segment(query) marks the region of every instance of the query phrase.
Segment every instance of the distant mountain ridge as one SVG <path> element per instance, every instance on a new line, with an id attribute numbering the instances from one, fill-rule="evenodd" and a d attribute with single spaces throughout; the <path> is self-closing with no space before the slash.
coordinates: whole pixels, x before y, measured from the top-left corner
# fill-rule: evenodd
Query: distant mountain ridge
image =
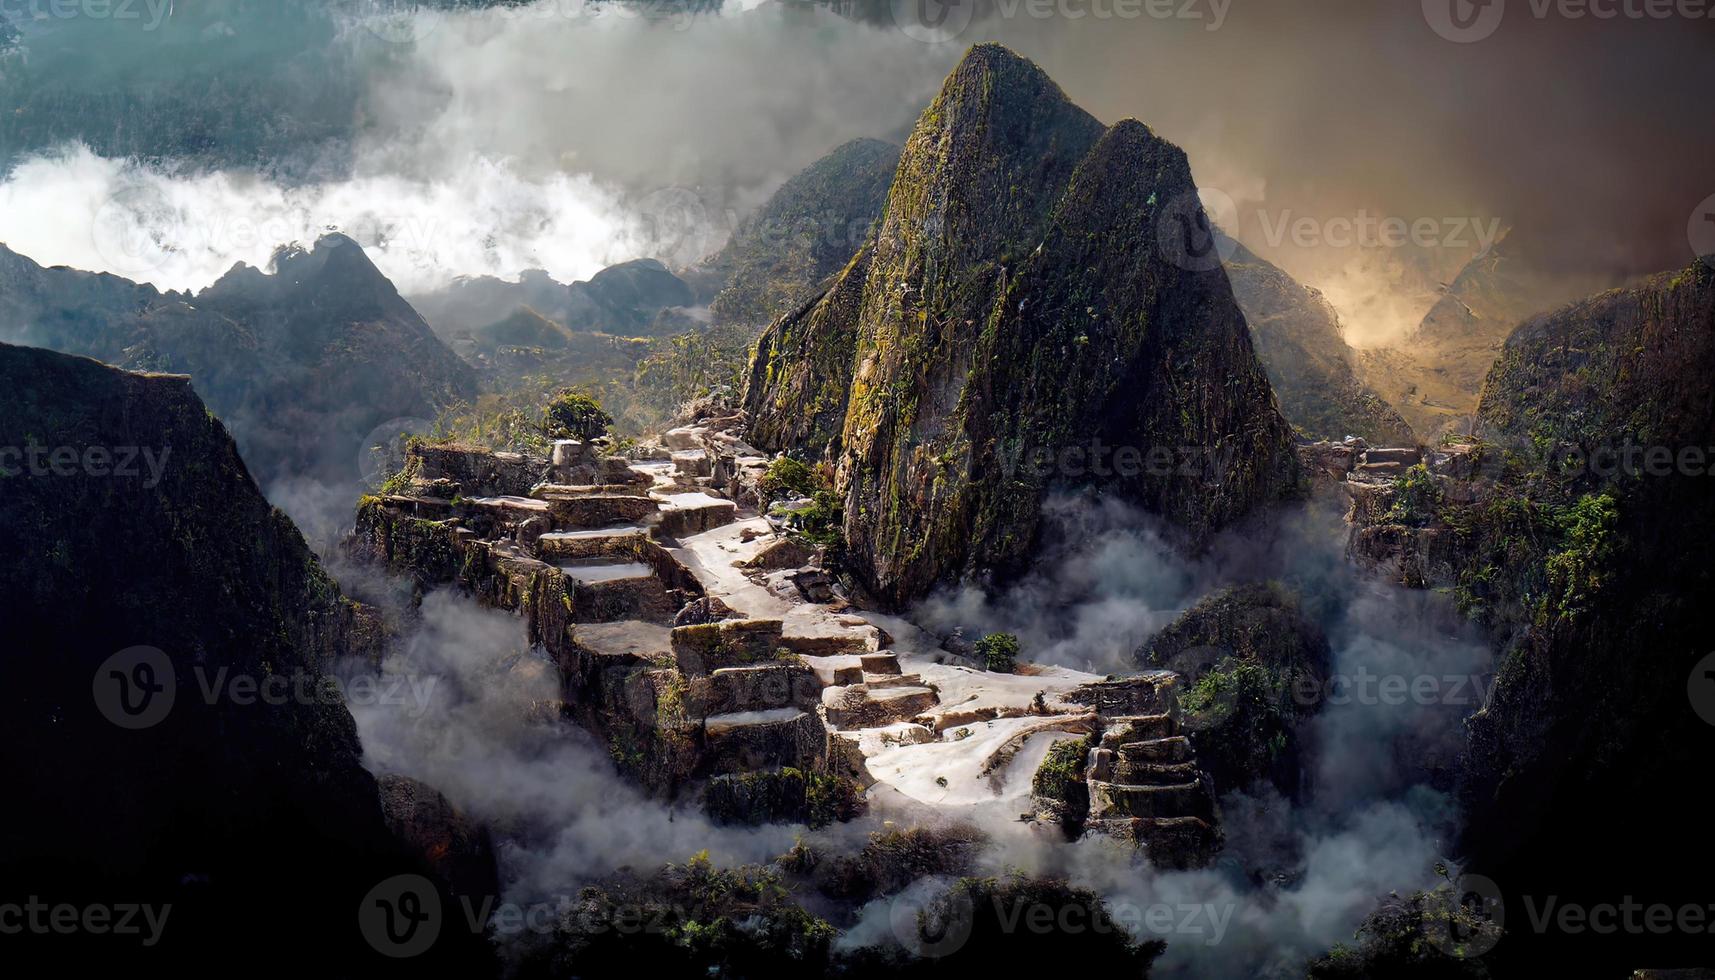
<path id="1" fill-rule="evenodd" d="M 1375 445 L 1400 446 L 1415 443 L 1414 432 L 1396 410 L 1358 379 L 1354 369 L 1359 356 L 1345 341 L 1336 310 L 1319 292 L 1301 283 L 1230 238 L 1232 250 L 1224 265 L 1235 296 L 1246 317 L 1257 352 L 1277 396 L 1282 414 L 1301 432 L 1314 439 L 1363 438 Z"/>
<path id="2" fill-rule="evenodd" d="M 862 138 L 843 144 L 786 182 L 765 204 L 736 228 L 728 243 L 702 266 L 726 285 L 710 304 L 716 322 L 747 324 L 759 329 L 805 299 L 822 282 L 842 269 L 868 236 L 871 225 L 881 216 L 900 156 L 901 146 L 879 140 Z"/>
<path id="3" fill-rule="evenodd" d="M 276 250 L 269 272 L 241 264 L 198 294 L 162 291 L 115 276 L 42 266 L 0 245 L 0 336 L 12 342 L 89 356 L 120 367 L 188 374 L 199 393 L 233 430 L 249 467 L 264 487 L 281 478 L 303 478 L 342 482 L 355 481 L 362 440 L 377 426 L 395 418 L 432 418 L 441 407 L 476 395 L 474 371 L 445 347 L 354 241 L 342 235 L 327 235 L 308 248 L 289 246 Z"/>
<path id="4" fill-rule="evenodd" d="M 440 290 L 412 297 L 412 302 L 442 339 L 452 343 L 467 335 L 480 344 L 491 328 L 526 308 L 570 331 L 607 333 L 618 336 L 650 336 L 678 325 L 670 319 L 665 328 L 657 324 L 666 310 L 697 305 L 694 288 L 655 259 L 645 257 L 605 268 L 590 278 L 564 285 L 542 270 L 525 270 L 516 283 L 490 276 L 458 279 Z"/>
<path id="5" fill-rule="evenodd" d="M 1393 347 L 1363 352 L 1359 369 L 1363 380 L 1396 408 L 1422 437 L 1432 441 L 1447 433 L 1469 433 L 1476 419 L 1480 389 L 1509 335 L 1531 315 L 1546 312 L 1589 293 L 1619 284 L 1611 279 L 1585 275 L 1556 275 L 1545 267 L 1532 242 L 1509 230 L 1494 245 L 1469 261 L 1412 333 Z"/>

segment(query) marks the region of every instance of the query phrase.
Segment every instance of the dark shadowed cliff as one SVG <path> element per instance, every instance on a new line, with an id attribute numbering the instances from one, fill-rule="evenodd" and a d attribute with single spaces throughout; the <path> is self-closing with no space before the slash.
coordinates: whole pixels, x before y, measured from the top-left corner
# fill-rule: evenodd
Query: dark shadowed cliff
<path id="1" fill-rule="evenodd" d="M 170 904 L 173 910 L 157 944 L 144 952 L 124 937 L 35 937 L 46 946 L 100 957 L 271 973 L 293 966 L 369 970 L 386 964 L 364 941 L 357 914 L 366 892 L 389 876 L 428 870 L 389 834 L 375 780 L 362 768 L 356 728 L 329 670 L 337 658 L 377 656 L 378 628 L 366 611 L 344 598 L 288 519 L 260 496 L 224 427 L 202 406 L 185 377 L 126 373 L 87 359 L 0 344 L 0 534 L 7 540 L 0 575 L 8 612 L 0 675 L 0 767 L 7 775 L 8 805 L 0 810 L 0 901 Z M 441 949 L 458 957 L 472 952 L 456 934 Z"/>

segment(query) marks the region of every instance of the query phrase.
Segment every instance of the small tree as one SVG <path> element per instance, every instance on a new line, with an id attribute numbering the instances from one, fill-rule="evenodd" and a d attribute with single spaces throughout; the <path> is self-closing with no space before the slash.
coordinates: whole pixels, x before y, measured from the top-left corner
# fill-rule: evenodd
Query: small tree
<path id="1" fill-rule="evenodd" d="M 1016 635 L 1009 633 L 991 633 L 978 640 L 975 646 L 976 652 L 989 672 L 1013 673 L 1021 648 L 1020 641 Z"/>
<path id="2" fill-rule="evenodd" d="M 596 399 L 585 393 L 571 389 L 562 389 L 549 401 L 544 413 L 544 426 L 550 438 L 571 438 L 587 442 L 605 435 L 614 420 Z"/>
<path id="3" fill-rule="evenodd" d="M 782 455 L 771 462 L 757 484 L 758 491 L 770 503 L 792 498 L 813 496 L 814 492 L 824 488 L 813 469 L 804 462 Z"/>

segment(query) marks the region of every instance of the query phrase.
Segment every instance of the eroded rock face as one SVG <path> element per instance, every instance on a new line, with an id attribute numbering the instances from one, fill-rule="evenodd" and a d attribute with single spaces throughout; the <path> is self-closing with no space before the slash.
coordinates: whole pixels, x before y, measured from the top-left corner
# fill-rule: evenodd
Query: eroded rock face
<path id="1" fill-rule="evenodd" d="M 837 458 L 850 395 L 857 324 L 875 248 L 867 243 L 824 291 L 774 322 L 762 336 L 751 359 L 745 393 L 745 406 L 752 418 L 747 437 L 760 448 L 772 451 L 788 450 L 811 459 Z"/>
<path id="2" fill-rule="evenodd" d="M 499 872 L 489 828 L 472 821 L 457 809 L 438 791 L 421 781 L 401 775 L 389 774 L 378 778 L 384 815 L 391 831 L 446 881 L 456 895 L 476 897 L 499 895 Z"/>
<path id="3" fill-rule="evenodd" d="M 1503 623 L 1529 627 L 1506 657 L 1486 706 L 1470 723 L 1472 791 L 1486 850 L 1498 860 L 1547 862 L 1555 843 L 1594 833 L 1622 814 L 1648 813 L 1659 820 L 1645 859 L 1601 863 L 1597 876 L 1636 880 L 1647 869 L 1672 869 L 1686 888 L 1707 873 L 1707 862 L 1693 867 L 1674 843 L 1696 833 L 1680 816 L 1698 812 L 1683 777 L 1715 752 L 1715 730 L 1685 708 L 1704 691 L 1694 667 L 1707 652 L 1705 611 L 1714 597 L 1705 545 L 1715 531 L 1715 483 L 1699 460 L 1715 445 L 1715 409 L 1707 380 L 1715 373 L 1715 270 L 1706 260 L 1633 288 L 1611 291 L 1530 321 L 1514 332 L 1484 386 L 1478 433 L 1521 455 L 1544 446 L 1554 463 L 1534 488 L 1502 479 L 1503 489 L 1536 498 L 1538 511 L 1554 518 L 1542 536 L 1552 542 L 1549 554 L 1511 563 L 1501 545 L 1518 535 L 1517 509 L 1488 508 L 1475 536 L 1471 568 L 1493 567 L 1490 579 L 1511 579 L 1526 603 L 1490 591 L 1490 608 Z M 1508 843 L 1539 830 L 1528 855 L 1509 852 Z"/>
<path id="4" fill-rule="evenodd" d="M 358 607 L 343 596 L 289 520 L 264 501 L 227 433 L 180 376 L 140 375 L 54 352 L 0 345 L 0 447 L 64 447 L 69 454 L 42 470 L 0 449 L 0 562 L 7 640 L 0 662 L 0 766 L 8 775 L 8 805 L 0 809 L 0 901 L 53 895 L 56 901 L 143 901 L 175 904 L 158 950 L 165 963 L 236 963 L 255 956 L 255 923 L 322 939 L 316 948 L 270 950 L 272 962 L 327 966 L 371 963 L 352 916 L 368 890 L 394 874 L 427 872 L 388 832 L 374 779 L 363 768 L 355 723 L 327 674 L 335 659 L 375 654 Z"/>
<path id="5" fill-rule="evenodd" d="M 1190 690 L 1180 699 L 1185 711 L 1184 726 L 1218 793 L 1248 789 L 1259 780 L 1267 780 L 1289 798 L 1300 795 L 1308 740 L 1307 723 L 1321 705 L 1331 669 L 1331 649 L 1324 632 L 1303 614 L 1295 597 L 1277 583 L 1256 583 L 1225 589 L 1201 601 L 1138 650 L 1138 660 L 1146 667 L 1175 670 L 1185 677 Z"/>
<path id="6" fill-rule="evenodd" d="M 1404 584 L 1450 590 L 1462 611 L 1489 628 L 1498 649 L 1496 678 L 1478 713 L 1470 719 L 1461 793 L 1468 817 L 1462 844 L 1474 872 L 1588 902 L 1603 894 L 1693 895 L 1714 872 L 1705 854 L 1684 844 L 1704 833 L 1704 803 L 1684 774 L 1700 770 L 1715 747 L 1715 729 L 1698 717 L 1705 610 L 1713 598 L 1704 543 L 1714 535 L 1715 487 L 1704 464 L 1715 441 L 1715 408 L 1706 379 L 1715 371 L 1715 268 L 1700 262 L 1632 288 L 1610 291 L 1528 321 L 1512 333 L 1484 385 L 1475 444 L 1440 447 L 1388 479 L 1350 478 L 1354 555 Z M 1651 830 L 1620 851 L 1589 850 L 1573 868 L 1563 856 L 1642 818 Z M 1641 957 L 1623 944 L 1583 950 L 1607 968 L 1630 968 Z M 1533 934 L 1507 940 L 1521 958 L 1554 951 L 1552 939 Z"/>
<path id="7" fill-rule="evenodd" d="M 1107 129 L 1070 102 L 1039 68 L 997 45 L 979 45 L 954 71 L 906 144 L 878 233 L 818 303 L 776 324 L 757 351 L 746 396 L 758 446 L 837 455 L 853 571 L 881 602 L 903 604 L 949 576 L 1007 574 L 1023 566 L 1035 542 L 1041 497 L 1052 487 L 1094 485 L 1170 517 L 1194 542 L 1282 492 L 1295 478 L 1290 442 L 1222 270 L 1195 271 L 1159 236 L 1170 207 L 1195 199 L 1184 154 L 1132 120 Z M 1103 476 L 1030 465 L 1033 454 L 1096 440 L 1143 454 L 1157 448 L 1198 459 L 1191 476 L 1140 466 Z M 830 423 L 843 415 L 837 442 Z"/>

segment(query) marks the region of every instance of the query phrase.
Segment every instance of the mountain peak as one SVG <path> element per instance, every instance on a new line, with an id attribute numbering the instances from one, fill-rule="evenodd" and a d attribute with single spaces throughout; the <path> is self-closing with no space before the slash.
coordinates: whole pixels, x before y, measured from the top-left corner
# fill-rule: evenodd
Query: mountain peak
<path id="1" fill-rule="evenodd" d="M 1030 59 L 997 42 L 984 42 L 973 45 L 965 54 L 951 73 L 955 76 L 968 72 L 983 72 L 993 74 L 1020 73 L 1033 74 L 1047 79 L 1046 73 Z"/>
<path id="2" fill-rule="evenodd" d="M 1074 104 L 1044 70 L 1028 59 L 998 44 L 987 43 L 974 46 L 947 77 L 934 103 L 920 120 L 915 134 L 961 129 L 971 116 L 983 117 L 998 111 L 1002 118 L 1024 125 L 1063 119 L 1098 126 L 1094 119 Z"/>

